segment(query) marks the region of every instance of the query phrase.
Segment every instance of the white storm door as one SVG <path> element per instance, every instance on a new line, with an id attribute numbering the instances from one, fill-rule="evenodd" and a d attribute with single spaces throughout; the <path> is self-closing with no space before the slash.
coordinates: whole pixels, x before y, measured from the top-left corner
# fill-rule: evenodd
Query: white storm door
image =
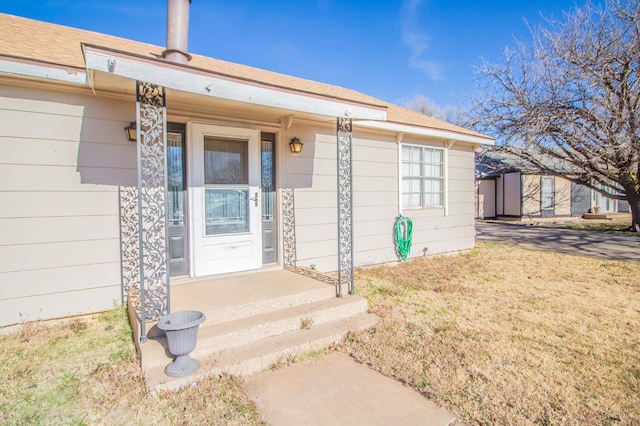
<path id="1" fill-rule="evenodd" d="M 192 138 L 191 161 L 190 198 L 192 202 L 192 211 L 193 270 L 195 276 L 200 276 L 256 269 L 262 266 L 262 250 L 260 222 L 260 163 L 259 132 L 256 130 L 192 123 L 190 133 Z"/>

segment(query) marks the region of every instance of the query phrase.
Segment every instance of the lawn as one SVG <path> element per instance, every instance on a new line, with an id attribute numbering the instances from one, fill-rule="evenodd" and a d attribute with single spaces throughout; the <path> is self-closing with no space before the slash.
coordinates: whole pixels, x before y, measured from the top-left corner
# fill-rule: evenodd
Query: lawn
<path id="1" fill-rule="evenodd" d="M 586 231 L 596 232 L 631 237 L 640 237 L 640 233 L 629 231 L 630 223 L 617 221 L 605 222 L 604 221 L 596 222 L 582 221 L 580 222 L 558 226 L 559 228 L 566 229 Z"/>
<path id="2" fill-rule="evenodd" d="M 199 382 L 196 387 L 152 395 L 145 386 L 132 341 L 132 334 L 124 309 L 116 309 L 99 315 L 83 317 L 59 323 L 55 326 L 28 326 L 19 333 L 0 337 L 0 424 L 75 425 L 91 424 L 120 425 L 157 425 L 208 424 L 243 425 L 261 424 L 259 413 L 243 391 L 241 380 L 227 376 L 215 377 Z"/>
<path id="3" fill-rule="evenodd" d="M 631 214 L 615 213 L 609 214 L 607 219 L 586 219 L 579 217 L 534 218 L 530 218 L 522 221 L 522 223 L 533 224 L 541 226 L 549 226 L 564 229 L 587 231 L 593 232 L 610 234 L 614 235 L 640 238 L 640 234 L 629 230 L 631 223 Z"/>
<path id="4" fill-rule="evenodd" d="M 640 265 L 526 250 L 503 245 L 480 243 L 473 252 L 455 257 L 424 258 L 393 267 L 362 271 L 357 276 L 357 290 L 369 300 L 370 309 L 383 318 L 378 326 L 370 331 L 350 335 L 344 348 L 357 360 L 416 389 L 469 424 L 493 425 L 562 424 L 640 424 Z"/>
<path id="5" fill-rule="evenodd" d="M 419 259 L 393 267 L 359 271 L 355 289 L 368 298 L 371 310 L 381 316 L 381 322 L 370 331 L 353 334 L 335 350 L 346 351 L 359 361 L 414 388 L 470 425 L 585 424 L 640 425 L 640 265 L 526 250 L 503 245 L 480 243 L 474 251 L 458 256 Z M 0 424 L 261 424 L 260 415 L 244 391 L 241 379 L 221 375 L 199 382 L 196 387 L 153 395 L 145 388 L 124 309 L 117 310 L 49 325 L 28 325 L 20 333 L 0 336 Z"/>

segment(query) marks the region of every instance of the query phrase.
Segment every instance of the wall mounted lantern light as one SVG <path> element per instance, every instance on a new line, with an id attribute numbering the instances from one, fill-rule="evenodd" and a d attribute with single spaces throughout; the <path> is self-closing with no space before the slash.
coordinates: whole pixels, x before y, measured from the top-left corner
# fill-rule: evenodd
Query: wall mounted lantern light
<path id="1" fill-rule="evenodd" d="M 295 137 L 294 137 L 289 144 L 290 151 L 293 153 L 300 153 L 302 149 L 303 145 L 299 138 Z"/>
<path id="2" fill-rule="evenodd" d="M 137 126 L 135 121 L 131 122 L 129 126 L 125 127 L 124 129 L 127 135 L 128 140 L 131 141 L 137 141 Z"/>

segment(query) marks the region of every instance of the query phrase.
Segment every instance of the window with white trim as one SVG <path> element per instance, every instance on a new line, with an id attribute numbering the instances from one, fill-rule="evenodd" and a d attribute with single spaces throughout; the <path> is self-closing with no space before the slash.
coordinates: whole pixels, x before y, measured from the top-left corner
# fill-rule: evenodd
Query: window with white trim
<path id="1" fill-rule="evenodd" d="M 445 157 L 443 149 L 413 145 L 402 145 L 402 162 L 401 166 L 402 180 L 402 204 L 404 208 L 421 208 L 444 207 L 445 169 Z"/>

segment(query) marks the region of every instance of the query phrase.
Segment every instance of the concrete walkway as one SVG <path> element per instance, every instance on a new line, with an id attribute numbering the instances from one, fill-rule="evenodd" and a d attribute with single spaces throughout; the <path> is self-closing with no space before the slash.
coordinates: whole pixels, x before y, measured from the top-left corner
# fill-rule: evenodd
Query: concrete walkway
<path id="1" fill-rule="evenodd" d="M 265 422 L 273 426 L 284 425 L 438 425 L 446 426 L 461 425 L 450 413 L 434 404 L 415 391 L 356 362 L 345 354 L 331 354 L 320 359 L 301 364 L 296 364 L 279 370 L 265 372 L 245 379 L 249 395 L 260 411 Z"/>
<path id="2" fill-rule="evenodd" d="M 593 232 L 562 229 L 540 226 L 530 226 L 522 224 L 502 223 L 489 223 L 477 222 L 476 227 L 476 239 L 482 241 L 488 241 L 506 244 L 517 245 L 528 249 L 549 251 L 600 258 L 610 260 L 616 260 L 634 262 L 640 262 L 640 238 L 631 236 L 618 236 L 609 234 Z"/>

